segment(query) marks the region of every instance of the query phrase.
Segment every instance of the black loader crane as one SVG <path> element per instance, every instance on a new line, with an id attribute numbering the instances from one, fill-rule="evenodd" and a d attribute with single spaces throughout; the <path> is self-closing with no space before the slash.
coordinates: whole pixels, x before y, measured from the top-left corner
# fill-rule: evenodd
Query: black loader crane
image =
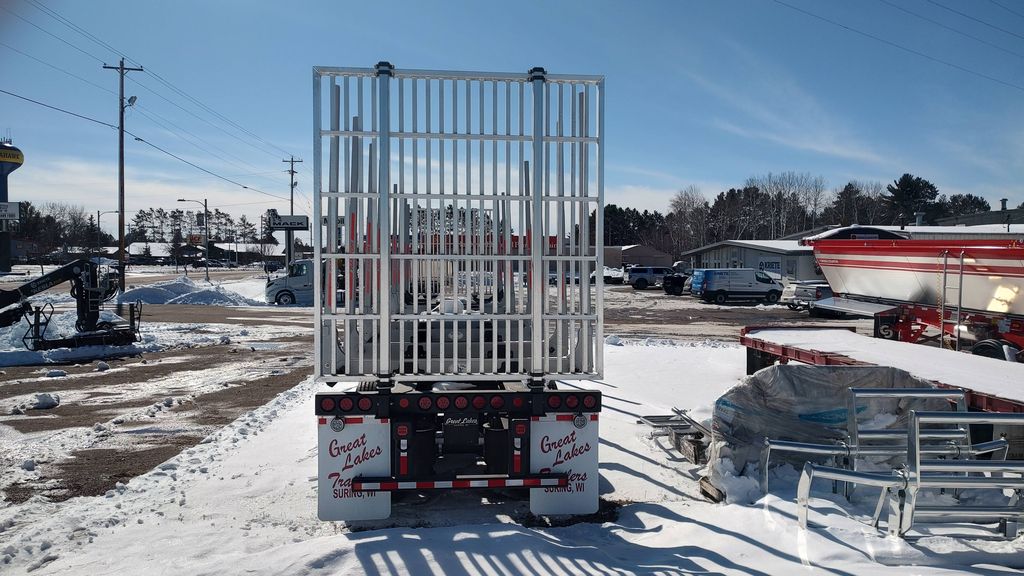
<path id="1" fill-rule="evenodd" d="M 30 326 L 22 339 L 29 350 L 44 350 L 95 345 L 125 345 L 138 341 L 138 331 L 141 314 L 141 305 L 137 303 L 129 304 L 129 320 L 100 321 L 100 310 L 103 303 L 112 299 L 122 283 L 118 275 L 100 271 L 100 266 L 90 261 L 79 259 L 11 290 L 0 289 L 0 327 L 12 326 L 24 317 Z M 71 282 L 70 293 L 76 302 L 77 319 L 76 324 L 77 334 L 67 337 L 47 339 L 45 334 L 53 313 L 52 305 L 33 306 L 27 299 L 65 282 Z"/>

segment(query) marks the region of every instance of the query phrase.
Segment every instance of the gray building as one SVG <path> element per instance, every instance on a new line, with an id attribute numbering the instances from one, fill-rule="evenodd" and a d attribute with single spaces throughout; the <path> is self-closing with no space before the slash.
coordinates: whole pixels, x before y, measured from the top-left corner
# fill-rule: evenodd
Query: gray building
<path id="1" fill-rule="evenodd" d="M 669 266 L 673 264 L 672 256 L 652 247 L 643 245 L 629 245 L 625 246 L 604 246 L 604 266 L 614 268 L 620 268 L 625 265 Z"/>
<path id="2" fill-rule="evenodd" d="M 698 248 L 682 254 L 682 260 L 690 262 L 694 268 L 751 268 L 774 273 L 790 280 L 811 280 L 824 278 L 816 267 L 812 247 L 800 245 L 797 240 L 727 240 Z"/>

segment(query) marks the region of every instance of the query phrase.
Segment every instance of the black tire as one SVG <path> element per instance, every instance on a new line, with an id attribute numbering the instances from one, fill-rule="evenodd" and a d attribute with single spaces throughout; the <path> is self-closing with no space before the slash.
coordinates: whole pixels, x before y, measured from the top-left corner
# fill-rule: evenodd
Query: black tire
<path id="1" fill-rule="evenodd" d="M 647 280 L 643 278 L 641 278 L 634 283 L 633 286 L 635 290 L 646 290 L 649 284 Z"/>
<path id="2" fill-rule="evenodd" d="M 283 291 L 276 296 L 275 302 L 279 305 L 291 305 L 295 303 L 295 297 L 291 292 L 287 291 Z"/>
<path id="3" fill-rule="evenodd" d="M 713 294 L 712 298 L 713 302 L 720 305 L 726 303 L 728 298 L 725 292 L 720 291 Z"/>
<path id="4" fill-rule="evenodd" d="M 682 286 L 681 286 L 677 284 L 670 287 L 670 294 L 671 294 L 675 296 L 680 296 L 684 293 L 683 292 Z"/>
<path id="5" fill-rule="evenodd" d="M 770 291 L 765 298 L 765 302 L 772 304 L 778 303 L 780 297 L 780 293 L 776 291 Z"/>
<path id="6" fill-rule="evenodd" d="M 1005 360 L 1005 355 L 1003 349 L 1003 342 L 996 339 L 988 339 L 976 343 L 971 350 L 971 354 L 1001 360 Z"/>

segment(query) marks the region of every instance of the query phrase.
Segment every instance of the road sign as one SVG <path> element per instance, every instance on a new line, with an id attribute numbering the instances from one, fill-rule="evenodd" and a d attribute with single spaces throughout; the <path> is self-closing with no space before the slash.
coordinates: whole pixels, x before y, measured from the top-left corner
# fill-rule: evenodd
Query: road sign
<path id="1" fill-rule="evenodd" d="M 20 217 L 20 210 L 18 202 L 0 202 L 0 221 L 19 221 Z"/>
<path id="2" fill-rule="evenodd" d="M 308 216 L 302 215 L 280 215 L 274 210 L 268 210 L 267 214 L 268 225 L 271 230 L 302 230 L 304 231 L 309 229 L 309 220 Z"/>

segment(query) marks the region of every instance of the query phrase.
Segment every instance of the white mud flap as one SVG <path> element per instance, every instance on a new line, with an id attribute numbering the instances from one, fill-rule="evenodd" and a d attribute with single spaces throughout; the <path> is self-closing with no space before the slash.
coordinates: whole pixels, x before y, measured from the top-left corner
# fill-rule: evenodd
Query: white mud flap
<path id="1" fill-rule="evenodd" d="M 318 515 L 321 520 L 336 521 L 383 519 L 390 517 L 391 503 L 391 492 L 356 492 L 352 490 L 352 479 L 358 476 L 373 477 L 391 477 L 390 432 L 389 420 L 365 416 L 345 417 L 318 416 Z"/>
<path id="2" fill-rule="evenodd" d="M 597 413 L 584 414 L 559 414 L 532 418 L 530 432 L 530 473 L 564 473 L 568 475 L 568 485 L 564 487 L 533 488 L 530 492 L 530 508 L 532 513 L 540 515 L 565 514 L 588 514 L 597 512 L 599 503 L 598 453 L 599 443 Z"/>

